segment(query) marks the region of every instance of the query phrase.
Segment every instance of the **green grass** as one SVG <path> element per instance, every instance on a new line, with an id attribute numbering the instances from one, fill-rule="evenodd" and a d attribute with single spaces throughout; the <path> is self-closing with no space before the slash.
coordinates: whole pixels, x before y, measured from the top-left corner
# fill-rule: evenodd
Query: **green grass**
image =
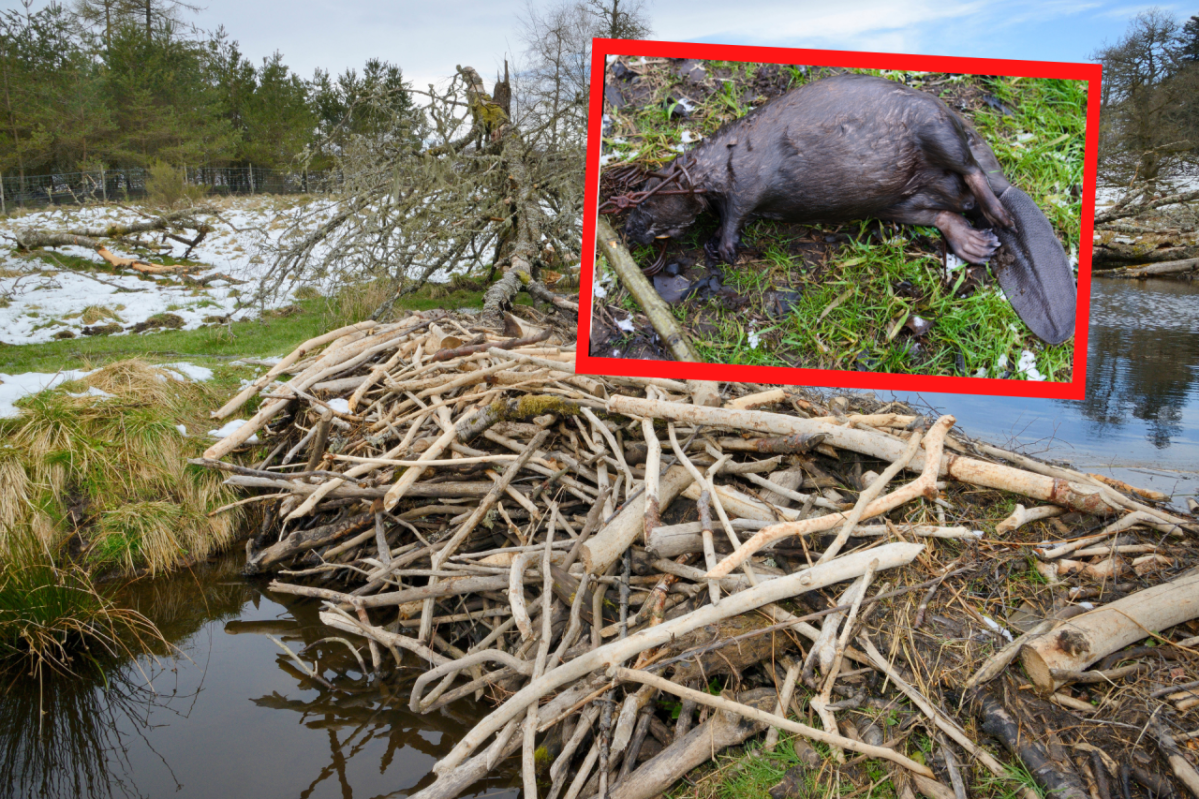
<path id="1" fill-rule="evenodd" d="M 206 415 L 220 397 L 211 386 L 179 381 L 140 361 L 129 360 L 111 364 L 83 379 L 19 400 L 20 416 L 0 420 L 0 435 L 8 444 L 0 452 L 0 553 L 8 562 L 21 563 L 29 553 L 45 552 L 55 562 L 73 560 L 104 571 L 169 570 L 185 558 L 202 558 L 234 540 L 241 517 L 236 511 L 209 516 L 210 512 L 236 498 L 215 473 L 187 466 L 186 459 L 199 456 L 207 444 L 203 434 L 211 425 Z M 91 386 L 111 395 L 105 398 L 77 396 Z M 39 546 L 32 550 L 22 544 L 34 540 Z"/>
<path id="2" fill-rule="evenodd" d="M 1015 368 L 1025 350 L 1034 353 L 1036 369 L 1049 380 L 1071 380 L 1074 340 L 1049 348 L 1028 331 L 991 279 L 968 297 L 958 297 L 967 270 L 944 274 L 941 262 L 942 237 L 938 230 L 867 221 L 838 226 L 786 225 L 758 220 L 743 230 L 743 251 L 758 251 L 760 255 L 722 269 L 724 285 L 740 293 L 738 305 L 716 298 L 689 301 L 676 308 L 676 317 L 693 331 L 694 345 L 704 361 L 898 373 L 1020 378 Z M 989 142 L 1012 182 L 1027 192 L 1043 210 L 1068 250 L 1077 252 L 1082 202 L 1071 191 L 1082 183 L 1086 90 L 1084 82 L 1021 78 L 987 78 L 873 70 L 851 70 L 896 79 L 938 95 L 956 109 L 965 102 L 967 115 Z M 744 92 L 762 66 L 732 62 L 706 62 L 711 77 L 731 77 L 701 99 L 685 120 L 669 119 L 656 101 L 614 113 L 614 138 L 624 138 L 623 154 L 652 170 L 677 156 L 683 130 L 705 136 L 748 112 L 763 96 L 751 98 Z M 715 231 L 715 219 L 704 214 L 678 244 L 702 265 L 702 245 Z M 662 97 L 679 88 L 695 99 L 697 90 L 664 68 L 645 77 Z M 801 291 L 803 296 L 785 319 L 768 314 L 769 289 Z M 791 89 L 831 73 L 829 69 L 784 67 L 777 78 Z M 926 336 L 916 337 L 901 326 L 913 314 L 934 322 Z M 657 257 L 656 247 L 634 247 L 634 258 L 645 265 Z M 796 246 L 805 241 L 823 245 L 828 251 L 817 256 Z M 990 94 L 1010 112 L 1007 116 L 983 102 Z M 613 300 L 630 311 L 637 307 L 623 292 Z M 827 246 L 825 238 L 836 234 L 850 240 Z M 756 348 L 749 343 L 751 328 L 761 340 Z M 851 295 L 825 312 L 849 288 Z"/>
<path id="3" fill-rule="evenodd" d="M 688 775 L 689 782 L 682 782 L 666 795 L 672 799 L 771 799 L 769 790 L 780 782 L 788 770 L 800 764 L 793 745 L 795 737 L 783 733 L 774 752 L 763 751 L 760 739 L 716 755 L 715 759 Z M 851 776 L 838 770 L 826 745 L 808 740 L 824 763 L 805 771 L 794 795 L 798 799 L 824 799 L 850 795 L 872 799 L 894 799 L 896 792 L 889 773 L 889 767 L 879 760 L 865 759 Z M 1024 768 L 1009 766 L 1009 774 L 1001 779 L 981 768 L 973 769 L 978 778 L 972 785 L 966 770 L 968 795 L 988 799 L 1014 799 L 1025 788 L 1031 788 L 1038 796 L 1044 793 Z M 906 755 L 919 763 L 929 763 L 932 746 L 926 734 L 914 734 L 909 739 Z"/>

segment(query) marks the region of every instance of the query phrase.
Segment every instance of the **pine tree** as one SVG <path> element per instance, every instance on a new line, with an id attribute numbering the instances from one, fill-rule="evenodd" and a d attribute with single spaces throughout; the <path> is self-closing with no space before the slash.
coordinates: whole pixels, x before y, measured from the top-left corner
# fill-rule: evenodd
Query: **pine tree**
<path id="1" fill-rule="evenodd" d="M 283 63 L 281 54 L 277 52 L 271 58 L 265 59 L 257 74 L 257 87 L 244 108 L 245 131 L 240 150 L 242 160 L 257 165 L 276 168 L 290 166 L 311 139 L 316 117 L 308 102 L 308 86 Z"/>
<path id="2" fill-rule="evenodd" d="M 1181 35 L 1182 43 L 1181 50 L 1183 59 L 1192 63 L 1199 63 L 1199 15 L 1194 15 L 1183 25 Z"/>

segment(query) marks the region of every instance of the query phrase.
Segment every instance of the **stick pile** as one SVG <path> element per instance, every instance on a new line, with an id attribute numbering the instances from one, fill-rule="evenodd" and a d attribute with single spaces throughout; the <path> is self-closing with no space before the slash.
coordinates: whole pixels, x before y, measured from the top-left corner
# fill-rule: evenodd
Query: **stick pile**
<path id="1" fill-rule="evenodd" d="M 1018 510 L 996 528 L 999 537 L 1069 512 L 1100 530 L 1035 552 L 1045 580 L 1127 578 L 1179 571 L 1166 543 L 1187 537 L 1192 522 L 1159 508 L 1152 493 L 956 438 L 950 415 L 932 421 L 894 407 L 859 413 L 779 389 L 698 383 L 576 375 L 573 348 L 561 335 L 510 315 L 503 333 L 436 311 L 388 324 L 360 323 L 306 342 L 213 415 L 225 419 L 260 397 L 256 412 L 196 462 L 228 473 L 227 482 L 260 492 L 245 500 L 265 506 L 263 532 L 248 543 L 247 572 L 275 574 L 271 589 L 321 600 L 325 625 L 366 644 L 373 669 L 422 661 L 409 698 L 412 711 L 426 714 L 466 696 L 492 695 L 498 705 L 438 763 L 421 799 L 453 798 L 519 750 L 525 796 L 646 798 L 657 795 L 717 751 L 769 728 L 765 747 L 774 749 L 780 730 L 822 743 L 834 764 L 865 756 L 885 763 L 897 788 L 937 797 L 962 796 L 973 769 L 1006 778 L 1007 766 L 978 742 L 969 711 L 1002 743 L 1011 704 L 987 687 L 1019 655 L 1042 698 L 1058 698 L 1124 646 L 1199 616 L 1199 578 L 1186 576 L 1106 606 L 1107 617 L 1049 618 L 973 671 L 957 659 L 962 711 L 939 694 L 911 631 L 950 612 L 929 601 L 978 565 L 982 532 L 946 521 L 946 493 L 997 489 L 1048 505 Z M 899 706 L 911 711 L 901 730 L 859 729 L 846 716 L 852 709 Z M 1081 778 L 1048 755 L 1044 783 L 1065 791 Z M 256 436 L 265 439 L 270 454 L 250 467 L 228 457 Z M 920 723 L 937 746 L 934 759 L 910 757 L 909 733 Z M 1027 718 L 1019 717 L 1010 750 L 1028 763 Z M 1149 552 L 1128 531 L 1148 528 L 1157 538 Z M 658 706 L 667 699 L 679 705 L 678 720 L 668 724 Z M 967 640 L 989 651 L 993 633 L 982 631 Z M 1189 685 L 1168 693 L 1174 703 L 1189 700 Z M 1175 745 L 1169 767 L 1189 765 Z M 707 690 L 718 677 L 727 685 L 718 696 Z"/>

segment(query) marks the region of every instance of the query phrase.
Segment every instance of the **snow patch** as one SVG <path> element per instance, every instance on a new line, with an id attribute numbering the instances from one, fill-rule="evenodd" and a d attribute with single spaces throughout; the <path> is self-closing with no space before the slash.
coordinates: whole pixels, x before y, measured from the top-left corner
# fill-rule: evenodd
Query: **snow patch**
<path id="1" fill-rule="evenodd" d="M 24 397 L 51 389 L 63 383 L 80 379 L 93 373 L 92 371 L 74 370 L 64 370 L 57 373 L 25 373 L 14 375 L 0 373 L 0 418 L 10 418 L 19 416 L 21 410 L 13 403 Z"/>
<path id="2" fill-rule="evenodd" d="M 66 331 L 82 335 L 84 310 L 94 306 L 112 312 L 92 325 L 120 324 L 127 335 L 131 327 L 163 313 L 182 318 L 182 330 L 192 330 L 228 318 L 239 320 L 255 316 L 260 309 L 241 306 L 270 269 L 271 259 L 258 254 L 285 243 L 291 226 L 281 223 L 285 214 L 271 198 L 247 197 L 234 200 L 219 219 L 210 220 L 213 229 L 188 257 L 205 267 L 196 276 L 218 272 L 244 282 L 244 286 L 217 279 L 202 287 L 188 285 L 171 273 L 153 276 L 122 272 L 117 274 L 62 268 L 49 261 L 18 258 L 11 250 L 0 248 L 0 292 L 9 302 L 0 311 L 0 342 L 11 344 L 43 343 Z M 12 236 L 17 230 L 51 231 L 82 227 L 99 228 L 138 221 L 136 212 L 113 205 L 88 205 L 77 207 L 55 207 L 11 219 L 0 219 L 0 235 Z M 335 200 L 318 200 L 303 207 L 314 226 L 338 208 Z M 60 247 L 54 253 L 73 256 L 101 265 L 102 261 L 94 251 L 80 247 Z M 289 305 L 302 282 L 270 299 L 267 308 Z M 160 251 L 163 256 L 181 257 L 187 245 L 167 241 L 171 248 Z M 323 294 L 332 289 L 331 278 L 308 283 Z M 119 256 L 138 255 L 110 242 L 108 247 Z M 320 247 L 313 257 L 324 255 Z"/>
<path id="3" fill-rule="evenodd" d="M 337 412 L 347 414 L 352 414 L 348 400 L 344 398 L 339 397 L 330 400 L 326 403 L 329 408 Z"/>
<path id="4" fill-rule="evenodd" d="M 111 398 L 115 396 L 96 387 L 88 387 L 87 391 L 79 393 L 68 393 L 68 396 L 76 398 L 90 397 Z"/>
<path id="5" fill-rule="evenodd" d="M 212 379 L 213 375 L 213 371 L 208 368 L 184 362 L 175 362 L 177 363 L 164 364 L 163 368 L 177 373 L 183 376 L 185 380 L 199 381 L 204 382 Z"/>
<path id="6" fill-rule="evenodd" d="M 1028 350 L 1024 350 L 1017 364 L 1017 372 L 1025 375 L 1027 380 L 1034 381 L 1043 381 L 1047 378 L 1036 369 L 1036 355 Z"/>

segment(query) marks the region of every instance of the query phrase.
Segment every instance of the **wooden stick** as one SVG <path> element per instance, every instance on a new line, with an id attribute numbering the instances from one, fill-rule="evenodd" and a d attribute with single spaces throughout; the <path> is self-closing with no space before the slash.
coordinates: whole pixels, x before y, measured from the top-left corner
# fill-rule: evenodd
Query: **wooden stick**
<path id="1" fill-rule="evenodd" d="M 1191 792 L 1194 796 L 1199 797 L 1199 775 L 1182 753 L 1170 732 L 1157 718 L 1150 722 L 1148 730 L 1164 753 L 1175 775 Z"/>
<path id="2" fill-rule="evenodd" d="M 1000 778 L 1006 778 L 1009 773 L 1007 767 L 983 749 L 975 744 L 955 722 L 928 699 L 904 680 L 888 661 L 875 647 L 868 637 L 863 633 L 857 639 L 873 666 L 884 673 L 897 688 L 908 697 L 940 729 L 963 748 L 968 753 L 979 760 L 991 773 Z M 1037 793 L 1029 788 L 1025 787 L 1020 790 L 1020 795 L 1026 799 L 1038 799 Z"/>
<path id="3" fill-rule="evenodd" d="M 919 432 L 913 432 L 904 451 L 898 459 L 887 467 L 882 474 L 861 493 L 848 518 L 834 539 L 816 562 L 823 562 L 837 555 L 868 507 L 900 470 L 904 469 L 911 460 L 918 448 L 922 437 Z M 945 433 L 953 422 L 951 417 L 944 425 L 939 421 L 933 431 L 940 430 L 941 440 L 934 440 L 935 433 L 930 433 L 929 441 L 930 447 L 938 449 L 934 454 L 930 448 L 929 453 L 933 462 L 939 461 L 939 447 Z M 931 499 L 935 496 L 935 484 L 931 496 L 926 488 L 920 492 Z"/>
<path id="4" fill-rule="evenodd" d="M 642 430 L 647 447 L 645 488 L 646 502 L 643 531 L 643 544 L 648 545 L 651 531 L 659 525 L 660 511 L 659 490 L 661 463 L 661 446 L 653 427 L 652 420 L 642 419 Z"/>
<path id="5" fill-rule="evenodd" d="M 533 553 L 529 552 L 520 552 L 514 558 L 511 566 L 508 590 L 509 602 L 516 625 L 520 631 L 522 639 L 527 641 L 533 638 L 532 623 L 526 608 L 523 586 L 524 582 L 524 572 Z"/>
<path id="6" fill-rule="evenodd" d="M 1063 515 L 1066 511 L 1060 507 L 1051 505 L 1028 509 L 1021 504 L 1017 504 L 1013 513 L 996 526 L 996 533 L 1001 535 L 1013 532 L 1026 524 L 1039 520 Z"/>
<path id="7" fill-rule="evenodd" d="M 686 336 L 679 327 L 668 306 L 634 261 L 606 220 L 602 217 L 597 220 L 596 235 L 599 252 L 605 257 L 626 288 L 642 308 L 667 349 L 677 361 L 696 362 L 700 360 Z"/>
<path id="8" fill-rule="evenodd" d="M 681 403 L 642 399 L 617 395 L 607 402 L 610 411 L 631 416 L 649 417 L 684 423 L 726 427 L 784 436 L 824 434 L 826 444 L 892 462 L 900 457 L 904 448 L 902 440 L 873 429 L 859 429 L 769 412 L 693 406 Z M 1112 515 L 1121 505 L 1105 498 L 1104 491 L 1117 493 L 1105 486 L 1058 480 L 1024 470 L 955 455 L 942 456 L 936 473 L 975 485 L 1009 491 L 1095 515 Z M 924 470 L 925 454 L 918 452 L 909 465 L 912 470 Z"/>

